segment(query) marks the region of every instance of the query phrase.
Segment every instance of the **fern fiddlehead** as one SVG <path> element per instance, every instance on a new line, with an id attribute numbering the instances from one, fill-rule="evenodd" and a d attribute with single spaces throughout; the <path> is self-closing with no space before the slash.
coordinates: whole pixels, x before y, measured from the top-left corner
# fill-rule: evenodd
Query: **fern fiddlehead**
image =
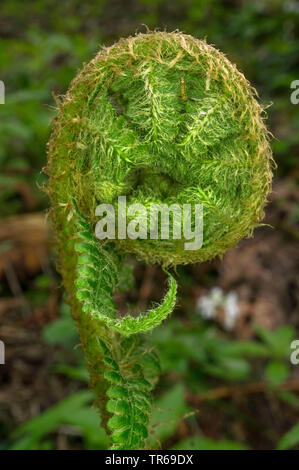
<path id="1" fill-rule="evenodd" d="M 175 305 L 177 284 L 170 272 L 168 290 L 161 304 L 145 314 L 120 316 L 115 308 L 114 293 L 124 285 L 130 285 L 130 274 L 125 261 L 126 254 L 132 253 L 148 262 L 159 262 L 164 269 L 168 266 L 206 260 L 222 254 L 251 232 L 263 215 L 263 209 L 271 182 L 271 154 L 261 108 L 253 97 L 250 86 L 243 76 L 221 53 L 204 42 L 179 33 L 163 33 L 155 32 L 121 40 L 113 46 L 102 50 L 75 78 L 67 94 L 60 103 L 49 146 L 49 161 L 47 171 L 50 177 L 48 187 L 52 205 L 51 215 L 56 232 L 61 263 L 60 268 L 82 344 L 103 424 L 111 434 L 112 449 L 143 449 L 146 445 L 151 404 L 150 392 L 158 376 L 158 364 L 155 355 L 143 346 L 143 334 L 160 324 L 172 311 Z M 100 203 L 111 204 L 119 216 L 117 201 L 122 194 L 132 204 L 141 204 L 147 208 L 152 204 L 202 204 L 204 209 L 203 246 L 198 250 L 185 250 L 183 238 L 169 239 L 121 236 L 114 240 L 98 240 L 95 235 L 96 208 Z"/>
<path id="2" fill-rule="evenodd" d="M 118 272 L 119 266 L 113 260 L 111 254 L 101 247 L 92 232 L 87 223 L 76 208 L 76 215 L 79 216 L 78 225 L 83 231 L 78 232 L 78 237 L 83 240 L 75 245 L 75 250 L 82 255 L 78 257 L 77 279 L 75 282 L 77 289 L 76 297 L 82 304 L 82 310 L 103 322 L 108 327 L 113 328 L 125 336 L 150 330 L 159 324 L 172 312 L 175 305 L 177 286 L 176 282 L 173 277 L 169 274 L 169 290 L 165 297 L 164 301 L 158 307 L 136 317 L 129 315 L 123 318 L 117 318 L 115 315 L 115 307 L 112 301 L 113 294 L 118 285 Z"/>

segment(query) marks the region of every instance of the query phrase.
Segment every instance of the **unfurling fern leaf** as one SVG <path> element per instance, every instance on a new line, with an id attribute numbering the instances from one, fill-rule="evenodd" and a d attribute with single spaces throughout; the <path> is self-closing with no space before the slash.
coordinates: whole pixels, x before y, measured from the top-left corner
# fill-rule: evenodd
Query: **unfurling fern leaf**
<path id="1" fill-rule="evenodd" d="M 206 43 L 180 33 L 155 32 L 124 39 L 109 48 L 105 48 L 78 74 L 60 105 L 49 145 L 48 188 L 52 204 L 51 217 L 55 228 L 61 263 L 60 268 L 82 344 L 103 424 L 111 438 L 112 449 L 142 449 L 147 447 L 148 424 L 151 407 L 151 391 L 159 374 L 159 366 L 155 354 L 144 346 L 144 333 L 159 325 L 173 310 L 176 299 L 177 284 L 170 272 L 168 290 L 160 305 L 138 316 L 120 316 L 114 304 L 114 291 L 129 288 L 132 283 L 132 274 L 124 259 L 131 252 L 147 262 L 156 262 L 164 267 L 209 260 L 234 246 L 244 236 L 250 234 L 261 218 L 271 182 L 271 155 L 266 128 L 261 117 L 262 110 L 253 96 L 249 83 L 221 53 Z M 153 204 L 203 204 L 203 246 L 197 250 L 185 250 L 184 239 L 150 239 L 147 223 L 147 239 L 120 237 L 114 240 L 99 240 L 95 237 L 96 207 L 100 204 L 111 204 L 117 212 L 118 196 L 126 196 L 128 204 L 143 204 L 146 208 Z"/>

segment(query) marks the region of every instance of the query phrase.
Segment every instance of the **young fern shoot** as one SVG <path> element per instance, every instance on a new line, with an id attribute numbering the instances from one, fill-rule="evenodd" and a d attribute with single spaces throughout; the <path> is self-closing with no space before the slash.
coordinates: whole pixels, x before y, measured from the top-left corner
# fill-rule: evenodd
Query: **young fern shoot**
<path id="1" fill-rule="evenodd" d="M 270 189 L 272 160 L 267 131 L 262 116 L 263 110 L 254 97 L 250 85 L 244 77 L 224 55 L 204 41 L 179 33 L 151 32 L 121 40 L 109 48 L 105 48 L 77 75 L 59 106 L 50 141 L 47 172 L 49 176 L 48 190 L 52 204 L 51 217 L 57 237 L 57 245 L 60 256 L 60 269 L 90 374 L 90 386 L 94 390 L 103 425 L 110 436 L 112 449 L 143 449 L 148 447 L 148 427 L 151 409 L 151 392 L 159 374 L 159 364 L 156 354 L 146 348 L 143 334 L 160 325 L 174 309 L 177 291 L 176 280 L 165 268 L 178 265 L 209 260 L 235 246 L 241 238 L 251 234 L 263 216 L 263 209 Z M 99 240 L 95 235 L 96 209 L 99 204 L 111 204 L 117 213 L 118 196 L 126 196 L 128 202 L 148 207 L 152 204 L 165 205 L 200 204 L 203 208 L 203 242 L 200 250 L 185 249 L 185 239 L 177 237 L 167 239 L 160 237 L 125 237 Z M 114 293 L 133 280 L 126 263 L 127 254 L 133 254 L 149 263 L 159 263 L 168 275 L 168 289 L 161 304 L 145 313 L 121 317 L 115 306 Z M 146 231 L 150 233 L 150 224 L 146 223 Z"/>

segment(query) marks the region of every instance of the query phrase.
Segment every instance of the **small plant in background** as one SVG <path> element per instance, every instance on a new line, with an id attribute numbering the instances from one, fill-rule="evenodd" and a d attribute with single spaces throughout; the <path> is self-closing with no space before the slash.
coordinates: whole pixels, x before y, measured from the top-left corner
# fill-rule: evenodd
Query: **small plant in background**
<path id="1" fill-rule="evenodd" d="M 204 42 L 179 33 L 160 33 L 156 32 L 124 39 L 99 53 L 74 80 L 68 93 L 62 101 L 58 101 L 59 111 L 54 123 L 54 130 L 49 144 L 48 187 L 52 205 L 51 216 L 56 232 L 61 264 L 60 268 L 83 349 L 104 428 L 109 432 L 113 449 L 141 449 L 152 446 L 148 434 L 151 412 L 151 391 L 159 375 L 159 361 L 141 334 L 159 325 L 174 309 L 177 285 L 169 272 L 169 289 L 161 305 L 144 314 L 120 316 L 116 311 L 114 295 L 125 278 L 130 285 L 131 272 L 126 268 L 126 254 L 133 253 L 149 262 L 158 262 L 164 267 L 207 260 L 222 254 L 255 228 L 263 215 L 263 209 L 271 182 L 271 154 L 261 108 L 253 97 L 249 83 L 221 53 Z M 195 251 L 184 250 L 182 240 L 151 240 L 122 238 L 115 241 L 99 241 L 94 237 L 95 209 L 101 202 L 116 206 L 118 195 L 126 195 L 129 203 L 159 203 L 202 204 L 204 208 L 204 231 L 202 249 Z M 223 373 L 224 365 L 211 364 L 209 369 Z M 246 367 L 240 373 L 247 374 Z"/>
<path id="2" fill-rule="evenodd" d="M 152 346 L 159 350 L 161 367 L 159 373 L 162 381 L 170 391 L 161 394 L 153 403 L 151 418 L 149 424 L 149 446 L 178 449 L 246 449 L 248 445 L 228 438 L 217 440 L 206 437 L 195 419 L 207 408 L 209 413 L 216 407 L 229 416 L 243 415 L 238 403 L 228 406 L 225 402 L 235 395 L 246 398 L 259 393 L 270 394 L 287 403 L 296 413 L 299 408 L 299 399 L 292 391 L 292 384 L 296 383 L 290 379 L 289 370 L 282 384 L 280 370 L 273 370 L 269 383 L 268 367 L 273 361 L 273 341 L 278 342 L 280 346 L 276 350 L 276 357 L 286 368 L 288 364 L 289 340 L 295 337 L 295 330 L 290 327 L 281 327 L 272 332 L 260 327 L 256 327 L 257 339 L 248 341 L 229 340 L 225 338 L 220 330 L 197 318 L 191 311 L 187 324 L 183 325 L 178 319 L 170 319 L 167 323 L 167 328 L 156 328 L 151 339 Z M 109 439 L 103 427 L 99 426 L 99 420 L 96 410 L 92 405 L 96 395 L 90 391 L 78 390 L 15 430 L 12 437 L 10 449 L 39 449 L 54 448 L 52 435 L 57 434 L 69 435 L 70 445 L 75 446 L 79 438 L 86 449 L 108 449 Z M 83 356 L 79 349 L 74 347 L 79 341 L 71 318 L 68 306 L 63 304 L 60 318 L 45 327 L 44 336 L 46 343 L 61 349 L 52 371 L 78 383 L 87 384 L 89 377 Z M 277 448 L 290 448 L 299 443 L 298 425 L 283 435 L 277 444 Z M 177 431 L 184 421 L 188 436 L 182 439 Z M 62 355 L 63 350 L 71 354 L 68 360 Z M 215 380 L 221 380 L 222 387 L 215 386 Z"/>

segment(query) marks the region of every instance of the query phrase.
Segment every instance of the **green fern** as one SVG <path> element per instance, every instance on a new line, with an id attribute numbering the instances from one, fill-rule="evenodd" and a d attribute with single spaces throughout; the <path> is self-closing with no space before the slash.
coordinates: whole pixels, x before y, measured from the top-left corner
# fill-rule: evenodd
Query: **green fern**
<path id="1" fill-rule="evenodd" d="M 148 424 L 151 407 L 151 391 L 159 376 L 159 365 L 154 352 L 147 349 L 144 334 L 160 324 L 172 311 L 176 302 L 177 283 L 168 271 L 168 290 L 160 305 L 145 313 L 121 317 L 115 308 L 114 295 L 116 291 L 129 288 L 132 283 L 132 273 L 125 260 L 128 253 L 132 253 L 148 262 L 157 262 L 164 267 L 207 260 L 222 254 L 251 232 L 263 215 L 263 209 L 271 183 L 271 155 L 266 128 L 261 115 L 263 111 L 253 97 L 249 83 L 221 53 L 206 43 L 180 33 L 154 32 L 121 40 L 110 48 L 103 49 L 75 78 L 68 93 L 60 104 L 49 146 L 49 162 L 47 170 L 50 177 L 48 189 L 52 205 L 51 216 L 56 233 L 61 264 L 60 268 L 74 319 L 77 325 L 91 380 L 90 385 L 96 394 L 96 403 L 102 415 L 102 422 L 110 436 L 113 449 L 142 449 L 148 446 Z M 119 195 L 126 195 L 128 203 L 157 204 L 204 204 L 203 246 L 199 251 L 184 250 L 184 240 L 138 239 L 96 240 L 94 232 L 96 222 L 95 209 L 100 203 L 112 204 L 116 210 Z"/>

